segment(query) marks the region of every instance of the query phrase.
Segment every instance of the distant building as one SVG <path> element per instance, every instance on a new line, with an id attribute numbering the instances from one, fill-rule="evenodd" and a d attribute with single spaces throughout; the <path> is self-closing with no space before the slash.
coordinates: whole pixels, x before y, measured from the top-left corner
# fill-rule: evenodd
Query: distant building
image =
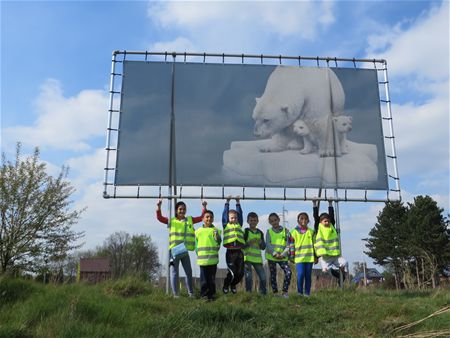
<path id="1" fill-rule="evenodd" d="M 81 281 L 93 283 L 103 282 L 111 277 L 111 270 L 108 258 L 80 258 L 78 269 L 77 281 Z"/>

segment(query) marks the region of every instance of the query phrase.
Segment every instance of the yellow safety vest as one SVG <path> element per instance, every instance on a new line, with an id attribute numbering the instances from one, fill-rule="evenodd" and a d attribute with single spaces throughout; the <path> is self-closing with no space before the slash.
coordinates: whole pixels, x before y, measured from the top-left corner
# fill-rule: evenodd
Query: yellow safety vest
<path id="1" fill-rule="evenodd" d="M 262 233 L 258 231 L 259 232 L 255 233 L 251 230 L 249 228 L 248 233 L 247 243 L 250 243 L 248 247 L 244 249 L 244 261 L 247 262 L 257 263 L 261 263 L 263 262 L 261 254 L 261 250 L 259 244 L 261 239 Z"/>
<path id="2" fill-rule="evenodd" d="M 331 223 L 329 227 L 325 227 L 323 224 L 319 223 L 318 231 L 316 237 L 314 246 L 317 256 L 325 256 L 323 255 L 332 256 L 339 256 L 340 254 L 338 235 L 336 230 Z"/>
<path id="3" fill-rule="evenodd" d="M 187 249 L 191 251 L 195 250 L 195 233 L 193 225 L 193 221 L 191 216 L 187 216 L 185 220 L 181 221 L 174 217 L 170 219 L 169 242 L 169 249 L 171 249 L 175 246 L 179 244 L 184 242 Z"/>
<path id="4" fill-rule="evenodd" d="M 294 263 L 310 263 L 314 262 L 314 232 L 308 227 L 305 233 L 301 233 L 297 228 L 291 231 L 291 236 L 293 237 L 295 250 L 295 254 Z"/>
<path id="5" fill-rule="evenodd" d="M 285 228 L 280 232 L 279 233 L 275 232 L 272 228 L 267 231 L 269 231 L 271 244 L 274 248 L 274 252 L 280 253 L 280 254 L 285 250 L 287 242 L 287 232 Z M 274 256 L 266 251 L 265 256 L 267 260 L 276 261 L 288 261 L 288 257 L 280 258 L 282 259 L 273 257 Z"/>
<path id="6" fill-rule="evenodd" d="M 214 233 L 217 232 L 220 238 L 221 231 L 213 226 L 211 227 L 201 227 L 195 231 L 195 236 L 197 243 L 197 265 L 202 266 L 217 265 L 219 261 L 219 257 L 220 241 L 218 243 L 214 237 Z"/>
<path id="7" fill-rule="evenodd" d="M 225 228 L 224 230 L 223 237 L 223 245 L 224 245 L 237 241 L 243 244 L 245 244 L 245 242 L 242 229 L 240 224 L 234 224 L 228 223 Z"/>

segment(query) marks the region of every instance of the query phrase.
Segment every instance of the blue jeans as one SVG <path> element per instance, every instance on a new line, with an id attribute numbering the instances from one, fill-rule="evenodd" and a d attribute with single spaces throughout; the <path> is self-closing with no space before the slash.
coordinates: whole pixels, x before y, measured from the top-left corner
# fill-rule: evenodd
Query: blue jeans
<path id="1" fill-rule="evenodd" d="M 252 265 L 255 270 L 258 276 L 259 280 L 259 289 L 260 293 L 265 295 L 267 293 L 266 286 L 266 276 L 264 268 L 262 264 L 263 263 L 259 263 L 245 262 L 245 266 L 244 270 L 245 274 L 245 282 L 246 290 L 247 292 L 251 292 L 253 283 L 252 276 L 253 274 L 252 269 Z"/>
<path id="2" fill-rule="evenodd" d="M 187 256 L 177 259 L 173 259 L 173 265 L 170 265 L 170 279 L 172 291 L 174 296 L 179 296 L 179 264 L 181 260 L 181 262 L 186 275 L 185 281 L 187 290 L 190 295 L 194 294 L 193 293 L 192 278 L 192 271 L 189 254 Z"/>
<path id="3" fill-rule="evenodd" d="M 303 291 L 305 287 L 305 293 L 306 295 L 310 295 L 311 287 L 311 279 L 313 263 L 296 263 L 297 277 L 297 290 L 299 294 L 303 294 L 304 292 Z"/>

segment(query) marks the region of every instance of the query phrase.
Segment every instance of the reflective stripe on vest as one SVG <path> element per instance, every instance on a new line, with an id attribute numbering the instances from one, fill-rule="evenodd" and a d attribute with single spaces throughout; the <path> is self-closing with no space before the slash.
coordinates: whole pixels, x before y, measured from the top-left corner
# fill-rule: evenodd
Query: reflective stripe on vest
<path id="1" fill-rule="evenodd" d="M 219 261 L 219 255 L 218 253 L 220 246 L 217 242 L 214 237 L 214 232 L 217 231 L 220 237 L 220 230 L 214 227 L 201 227 L 195 231 L 195 235 L 197 242 L 197 264 L 200 266 L 217 265 Z"/>
<path id="2" fill-rule="evenodd" d="M 314 234 L 312 230 L 308 228 L 305 233 L 300 233 L 297 228 L 291 231 L 291 235 L 294 241 L 295 253 L 294 263 L 310 263 L 314 262 L 314 249 L 313 234 Z"/>
<path id="3" fill-rule="evenodd" d="M 267 231 L 269 231 L 271 244 L 274 248 L 274 252 L 279 253 L 281 254 L 286 248 L 286 244 L 287 240 L 286 235 L 286 231 L 285 227 L 281 232 L 277 233 L 272 228 Z M 282 259 L 273 257 L 274 256 L 266 251 L 265 256 L 267 260 L 276 261 L 288 261 L 288 257 L 280 258 Z"/>
<path id="4" fill-rule="evenodd" d="M 337 233 L 333 225 L 331 223 L 330 227 L 325 227 L 323 224 L 319 223 L 318 231 L 316 237 L 314 246 L 317 256 L 322 256 L 326 255 L 331 256 L 340 256 L 340 251 L 338 237 Z"/>
<path id="5" fill-rule="evenodd" d="M 254 233 L 253 231 L 249 230 L 248 229 L 247 235 L 248 233 L 247 244 L 250 244 L 249 245 L 244 251 L 244 261 L 247 262 L 258 263 L 262 263 L 263 261 L 262 259 L 260 246 L 259 246 L 262 234 L 261 232 Z"/>
<path id="6" fill-rule="evenodd" d="M 245 244 L 243 233 L 242 229 L 240 224 L 234 224 L 228 223 L 225 228 L 224 230 L 223 237 L 223 245 L 225 245 L 237 241 L 243 244 Z"/>
<path id="7" fill-rule="evenodd" d="M 187 219 L 181 221 L 174 217 L 170 221 L 169 244 L 169 249 L 171 249 L 175 246 L 179 244 L 184 242 L 187 249 L 191 251 L 195 249 L 195 233 L 193 225 L 193 221 L 191 215 L 185 218 Z M 185 236 L 185 226 L 187 223 L 186 234 L 186 239 Z"/>

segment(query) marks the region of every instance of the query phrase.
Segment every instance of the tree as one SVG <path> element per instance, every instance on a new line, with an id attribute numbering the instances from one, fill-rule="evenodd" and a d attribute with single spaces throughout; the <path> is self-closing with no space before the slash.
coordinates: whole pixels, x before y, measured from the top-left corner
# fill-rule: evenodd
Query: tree
<path id="1" fill-rule="evenodd" d="M 46 174 L 46 164 L 39 161 L 39 148 L 35 149 L 33 155 L 23 158 L 21 156 L 21 144 L 17 143 L 15 161 L 11 162 L 6 159 L 6 155 L 2 153 L 0 176 L 0 211 L 1 215 L 0 236 L 0 273 L 17 273 L 21 271 L 28 271 L 35 272 L 47 268 L 49 263 L 64 260 L 69 250 L 79 247 L 75 242 L 82 237 L 83 233 L 71 231 L 71 227 L 77 222 L 83 210 L 70 210 L 70 197 L 75 191 L 69 182 L 65 180 L 68 174 L 68 168 L 64 167 L 56 178 Z"/>
<path id="2" fill-rule="evenodd" d="M 450 260 L 450 244 L 445 235 L 446 223 L 442 214 L 444 209 L 438 207 L 436 202 L 429 196 L 418 196 L 414 198 L 414 203 L 408 203 L 409 207 L 406 222 L 410 234 L 409 241 L 412 256 L 414 257 L 414 267 L 418 284 L 431 282 L 434 288 L 436 285 L 436 275 L 438 271 L 443 271 Z"/>
<path id="3" fill-rule="evenodd" d="M 386 202 L 384 207 L 377 217 L 377 222 L 369 233 L 369 238 L 365 239 L 368 250 L 364 252 L 370 257 L 373 258 L 376 264 L 383 266 L 389 265 L 393 269 L 397 287 L 399 287 L 399 278 L 401 274 L 402 266 L 401 262 L 407 253 L 404 248 L 405 236 L 405 221 L 407 208 L 400 202 Z"/>
<path id="4" fill-rule="evenodd" d="M 407 208 L 400 202 L 388 202 L 377 218 L 377 222 L 366 240 L 367 254 L 374 259 L 375 263 L 390 269 L 394 273 L 397 289 L 400 285 L 400 280 L 404 287 L 424 287 L 430 284 L 435 288 L 436 284 L 435 276 L 439 270 L 443 270 L 450 259 L 450 246 L 445 234 L 445 221 L 442 215 L 443 209 L 438 208 L 437 204 L 430 196 L 417 196 L 412 203 L 408 203 Z"/>
<path id="5" fill-rule="evenodd" d="M 112 277 L 117 278 L 130 274 L 137 275 L 147 280 L 155 277 L 159 271 L 160 267 L 159 259 L 156 245 L 152 242 L 151 237 L 143 234 L 130 236 L 127 232 L 115 232 L 106 239 L 101 247 L 97 248 L 96 255 L 102 257 L 107 257 L 110 261 Z"/>

